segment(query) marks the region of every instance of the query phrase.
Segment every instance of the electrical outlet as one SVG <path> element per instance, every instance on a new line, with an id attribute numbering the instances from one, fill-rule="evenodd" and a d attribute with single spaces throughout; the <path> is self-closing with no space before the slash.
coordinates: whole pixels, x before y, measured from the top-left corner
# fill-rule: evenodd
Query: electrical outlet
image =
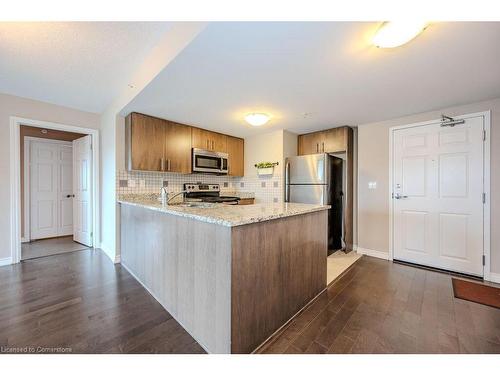
<path id="1" fill-rule="evenodd" d="M 136 186 L 136 181 L 132 179 L 129 179 L 128 182 L 128 187 L 133 188 L 137 187 Z"/>
<path id="2" fill-rule="evenodd" d="M 145 181 L 144 179 L 140 179 L 139 182 L 139 187 L 141 188 L 145 188 Z"/>

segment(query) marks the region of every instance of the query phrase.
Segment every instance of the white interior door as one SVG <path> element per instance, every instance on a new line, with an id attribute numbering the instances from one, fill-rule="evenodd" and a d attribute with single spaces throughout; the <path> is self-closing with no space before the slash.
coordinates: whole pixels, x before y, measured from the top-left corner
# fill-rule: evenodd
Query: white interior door
<path id="1" fill-rule="evenodd" d="M 39 141 L 30 141 L 30 161 L 29 165 L 30 171 L 30 236 L 31 240 L 68 235 L 73 234 L 72 203 L 72 146 L 61 142 Z"/>
<path id="2" fill-rule="evenodd" d="M 91 136 L 89 135 L 73 141 L 73 166 L 74 196 L 73 214 L 74 216 L 74 240 L 87 246 L 93 246 L 92 241 L 92 198 L 92 151 Z"/>
<path id="3" fill-rule="evenodd" d="M 400 260 L 478 276 L 483 276 L 483 176 L 484 120 L 481 116 L 467 119 L 465 123 L 451 127 L 442 127 L 439 123 L 402 129 L 394 131 L 393 146 L 393 219 L 394 259 Z"/>
<path id="4" fill-rule="evenodd" d="M 61 145 L 59 151 L 59 176 L 58 180 L 59 186 L 58 202 L 59 224 L 58 232 L 60 236 L 73 235 L 73 150 L 72 145 Z"/>

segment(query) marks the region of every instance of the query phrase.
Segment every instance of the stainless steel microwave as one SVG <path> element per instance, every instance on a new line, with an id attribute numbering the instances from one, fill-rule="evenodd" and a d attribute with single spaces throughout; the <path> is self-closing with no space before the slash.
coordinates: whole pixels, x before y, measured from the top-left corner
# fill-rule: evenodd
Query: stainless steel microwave
<path id="1" fill-rule="evenodd" d="M 197 173 L 212 173 L 221 175 L 228 174 L 228 154 L 226 153 L 210 151 L 202 149 L 197 148 L 193 148 L 192 153 L 192 172 Z"/>

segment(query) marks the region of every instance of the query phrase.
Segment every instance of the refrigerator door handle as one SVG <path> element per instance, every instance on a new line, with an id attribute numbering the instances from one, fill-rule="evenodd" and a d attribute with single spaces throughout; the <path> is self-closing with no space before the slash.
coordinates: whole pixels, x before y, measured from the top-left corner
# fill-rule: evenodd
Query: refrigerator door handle
<path id="1" fill-rule="evenodd" d="M 285 167 L 285 202 L 289 202 L 290 196 L 290 162 L 287 161 Z"/>

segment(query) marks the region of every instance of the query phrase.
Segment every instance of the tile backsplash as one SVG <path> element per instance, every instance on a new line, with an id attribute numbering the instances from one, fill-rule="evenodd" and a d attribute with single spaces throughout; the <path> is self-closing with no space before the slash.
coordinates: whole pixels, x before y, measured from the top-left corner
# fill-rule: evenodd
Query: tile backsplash
<path id="1" fill-rule="evenodd" d="M 253 176 L 237 177 L 197 174 L 182 174 L 162 172 L 144 172 L 120 170 L 117 174 L 116 186 L 117 194 L 132 194 L 159 193 L 162 186 L 166 187 L 168 191 L 182 191 L 184 183 L 198 183 L 196 182 L 220 184 L 222 194 L 228 194 L 231 192 L 251 192 L 255 194 L 256 203 L 279 203 L 283 202 L 283 182 L 278 169 L 273 176 Z"/>

